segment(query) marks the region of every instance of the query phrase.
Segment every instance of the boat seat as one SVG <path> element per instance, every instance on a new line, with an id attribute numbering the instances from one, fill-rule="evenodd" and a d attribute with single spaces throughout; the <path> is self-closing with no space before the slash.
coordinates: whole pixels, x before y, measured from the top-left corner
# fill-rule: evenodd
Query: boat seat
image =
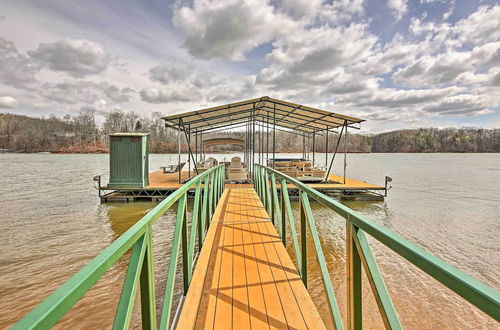
<path id="1" fill-rule="evenodd" d="M 204 164 L 204 166 L 207 170 L 208 169 L 218 164 L 217 160 L 215 158 L 211 157 L 207 158 Z"/>
<path id="2" fill-rule="evenodd" d="M 162 166 L 159 168 L 164 171 L 162 172 L 165 174 L 171 173 L 175 173 L 179 172 L 186 163 L 187 162 L 183 162 L 181 163 L 176 165 L 172 165 Z"/>
<path id="3" fill-rule="evenodd" d="M 230 168 L 231 169 L 238 169 L 243 168 L 242 164 L 241 159 L 240 157 L 234 157 L 231 159 Z"/>
<path id="4" fill-rule="evenodd" d="M 246 181 L 248 178 L 247 170 L 244 167 L 241 161 L 241 157 L 233 157 L 231 160 L 230 166 L 228 174 L 228 180 L 233 181 Z"/>

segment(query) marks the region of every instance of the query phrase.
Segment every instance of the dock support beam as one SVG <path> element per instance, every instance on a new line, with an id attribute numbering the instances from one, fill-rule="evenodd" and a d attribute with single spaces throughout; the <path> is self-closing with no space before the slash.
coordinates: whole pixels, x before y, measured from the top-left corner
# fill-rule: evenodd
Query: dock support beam
<path id="1" fill-rule="evenodd" d="M 315 158 L 315 135 L 316 135 L 313 131 L 312 136 L 312 164 L 314 168 Z"/>
<path id="2" fill-rule="evenodd" d="M 345 125 L 344 127 L 343 125 L 339 136 L 337 140 L 337 142 L 332 159 L 325 178 L 324 180 L 325 182 L 329 180 L 328 179 L 333 163 L 339 147 L 341 138 L 344 130 Z"/>
<path id="3" fill-rule="evenodd" d="M 275 168 L 274 164 L 275 154 L 275 142 L 276 124 L 276 106 L 274 103 L 273 120 L 273 168 Z"/>
<path id="4" fill-rule="evenodd" d="M 181 161 L 181 133 L 180 131 L 181 121 L 179 118 L 178 127 L 178 135 L 177 133 L 178 139 L 178 165 L 180 165 Z M 179 171 L 178 174 L 178 183 L 181 183 L 181 171 Z"/>
<path id="5" fill-rule="evenodd" d="M 329 128 L 328 125 L 326 130 L 325 147 L 325 167 L 329 166 L 328 165 L 328 149 L 329 145 L 328 144 L 329 132 Z"/>
<path id="6" fill-rule="evenodd" d="M 346 181 L 346 174 L 347 160 L 346 156 L 347 152 L 347 122 L 346 120 L 344 125 L 345 129 L 344 146 L 344 169 L 343 182 L 345 185 Z"/>

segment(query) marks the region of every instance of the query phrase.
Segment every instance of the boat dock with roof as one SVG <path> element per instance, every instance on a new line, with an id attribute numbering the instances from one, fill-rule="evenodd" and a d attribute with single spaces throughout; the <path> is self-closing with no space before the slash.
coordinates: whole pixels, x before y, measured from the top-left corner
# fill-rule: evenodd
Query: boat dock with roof
<path id="1" fill-rule="evenodd" d="M 307 184 L 318 191 L 348 199 L 381 200 L 387 195 L 389 178 L 385 177 L 384 185 L 373 184 L 347 177 L 347 154 L 346 145 L 348 129 L 359 130 L 364 120 L 328 111 L 267 97 L 263 97 L 234 103 L 162 117 L 166 126 L 177 131 L 178 152 L 177 163 L 148 174 L 147 184 L 141 186 L 131 185 L 98 184 L 101 202 L 125 201 L 127 202 L 142 199 L 161 200 L 177 189 L 189 179 L 218 164 L 225 164 L 226 183 L 247 186 L 252 183 L 253 169 L 255 164 L 266 165 Z M 298 135 L 302 138 L 302 156 L 295 158 L 277 158 L 276 145 L 276 131 L 283 131 L 289 134 Z M 244 158 L 234 157 L 229 161 L 214 158 L 205 152 L 207 148 L 222 144 L 239 146 Z M 232 130 L 244 133 L 244 139 L 226 138 L 207 138 L 208 135 L 222 131 Z M 324 164 L 317 163 L 317 136 L 325 136 Z M 333 164 L 335 160 L 343 163 L 343 173 L 332 173 Z M 182 158 L 180 146 L 183 140 L 188 144 L 187 160 Z M 296 190 L 290 187 L 290 193 L 294 194 Z M 334 149 L 333 153 L 328 153 L 329 147 Z M 340 145 L 342 136 L 344 145 Z"/>

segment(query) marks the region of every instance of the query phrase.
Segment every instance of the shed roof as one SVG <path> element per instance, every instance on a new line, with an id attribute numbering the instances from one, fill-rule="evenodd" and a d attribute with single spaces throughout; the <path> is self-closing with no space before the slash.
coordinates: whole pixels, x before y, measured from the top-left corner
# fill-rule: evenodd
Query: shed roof
<path id="1" fill-rule="evenodd" d="M 359 128 L 359 124 L 365 120 L 336 113 L 307 106 L 280 100 L 264 96 L 264 97 L 252 99 L 173 115 L 163 117 L 168 127 L 185 131 L 206 131 L 229 126 L 241 125 L 254 119 L 259 122 L 273 124 L 274 122 L 277 127 L 311 133 L 342 126 L 346 123 L 348 127 Z"/>
<path id="2" fill-rule="evenodd" d="M 137 136 L 135 137 L 142 136 L 146 136 L 150 135 L 150 133 L 144 132 L 118 132 L 116 133 L 112 133 L 108 135 L 111 136 L 132 136 L 130 137 Z"/>

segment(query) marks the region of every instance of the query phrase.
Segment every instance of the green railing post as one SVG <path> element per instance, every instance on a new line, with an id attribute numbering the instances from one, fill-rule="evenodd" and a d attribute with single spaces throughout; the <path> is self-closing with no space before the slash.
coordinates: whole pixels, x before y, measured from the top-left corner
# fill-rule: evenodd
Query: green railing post
<path id="1" fill-rule="evenodd" d="M 271 185 L 272 193 L 271 191 L 272 199 L 272 219 L 273 225 L 275 222 L 275 218 L 279 219 L 278 220 L 278 226 L 280 234 L 280 237 L 283 237 L 282 226 L 282 216 L 280 208 L 278 196 L 276 184 L 275 174 L 271 172 Z"/>
<path id="2" fill-rule="evenodd" d="M 259 187 L 258 183 L 257 174 L 258 169 L 256 165 L 254 165 L 253 170 L 252 177 L 253 175 L 253 180 L 254 188 L 258 195 L 259 195 Z"/>
<path id="3" fill-rule="evenodd" d="M 189 259 L 188 246 L 189 248 L 188 236 L 187 213 L 187 197 L 186 194 L 183 198 L 183 202 L 185 210 L 184 209 L 182 220 L 182 231 L 181 229 L 182 243 L 183 277 L 184 294 L 188 294 L 187 293 L 189 287 L 191 271 L 191 264 L 192 260 Z"/>
<path id="4" fill-rule="evenodd" d="M 265 173 L 264 177 L 265 181 L 265 188 L 264 192 L 266 203 L 266 210 L 270 215 L 272 212 L 272 207 L 271 192 L 269 180 L 269 175 L 266 169 L 265 171 L 264 169 Z M 274 226 L 274 217 L 272 217 L 272 222 Z"/>
<path id="5" fill-rule="evenodd" d="M 209 197 L 209 175 L 205 178 L 203 191 L 202 212 L 202 224 L 203 228 L 202 241 L 204 241 L 204 236 L 208 226 L 209 221 L 210 222 L 208 205 Z"/>
<path id="6" fill-rule="evenodd" d="M 213 171 L 209 176 L 209 204 L 208 211 L 209 209 L 208 216 L 210 220 L 212 218 L 213 210 L 214 191 L 213 176 Z"/>
<path id="7" fill-rule="evenodd" d="M 220 169 L 216 170 L 213 177 L 213 195 L 212 212 L 212 216 L 216 207 L 218 191 L 218 181 L 219 173 Z"/>
<path id="8" fill-rule="evenodd" d="M 307 235 L 306 216 L 304 208 L 304 204 L 302 198 L 299 198 L 300 221 L 301 253 L 301 272 L 303 283 L 307 289 Z M 299 197 L 302 197 L 302 193 L 299 189 Z M 307 199 L 307 194 L 305 194 L 305 195 Z"/>
<path id="9" fill-rule="evenodd" d="M 256 174 L 257 192 L 259 197 L 262 201 L 262 188 L 261 171 L 262 169 L 259 167 L 257 167 L 256 170 Z"/>
<path id="10" fill-rule="evenodd" d="M 186 209 L 186 195 L 184 194 L 178 199 L 177 218 L 174 233 L 172 244 L 172 249 L 170 257 L 165 290 L 164 299 L 161 316 L 160 325 L 160 330 L 166 330 L 170 324 L 170 317 L 173 298 L 173 294 L 175 282 L 175 276 L 177 268 L 177 261 L 179 254 L 179 248 L 181 241 L 181 235 L 184 225 L 184 220 Z"/>
<path id="11" fill-rule="evenodd" d="M 123 286 L 113 325 L 113 329 L 128 329 L 132 315 L 140 275 L 147 247 L 147 241 L 144 237 L 148 234 L 146 233 L 134 244 Z"/>
<path id="12" fill-rule="evenodd" d="M 348 301 L 347 305 L 348 309 L 348 329 L 362 329 L 362 299 L 361 264 L 361 259 L 356 247 L 353 236 L 354 227 L 348 219 L 346 225 L 346 262 L 347 284 L 347 295 Z"/>
<path id="13" fill-rule="evenodd" d="M 217 173 L 216 181 L 217 187 L 217 191 L 215 203 L 214 205 L 216 206 L 220 196 L 220 193 L 222 189 L 221 180 L 222 174 L 222 167 Z M 215 210 L 215 207 L 214 208 Z"/>
<path id="14" fill-rule="evenodd" d="M 290 226 L 291 234 L 297 263 L 300 274 L 302 278 L 302 260 L 297 235 L 294 218 L 288 194 L 288 190 L 287 188 L 285 179 L 281 179 L 281 188 L 283 192 L 284 204 L 284 209 L 286 209 L 287 216 Z"/>
<path id="15" fill-rule="evenodd" d="M 252 180 L 254 187 L 255 190 L 257 191 L 256 187 L 255 172 L 256 169 L 255 164 L 252 168 L 251 174 Z"/>
<path id="16" fill-rule="evenodd" d="M 378 268 L 377 264 L 367 240 L 362 230 L 353 225 L 352 237 L 354 240 L 357 251 L 358 251 L 375 299 L 384 323 L 387 329 L 402 329 L 402 327 L 388 291 Z"/>
<path id="17" fill-rule="evenodd" d="M 148 230 L 146 234 L 147 245 L 146 250 L 146 254 L 142 266 L 140 281 L 141 308 L 142 326 L 143 329 L 154 330 L 157 328 L 157 318 L 156 303 L 155 284 L 154 277 L 153 252 L 152 237 L 153 235 L 151 222 L 148 226 Z"/>
<path id="18" fill-rule="evenodd" d="M 225 167 L 223 167 L 221 171 L 220 182 L 220 186 L 219 197 L 218 199 L 219 201 L 225 188 L 225 176 L 226 172 L 225 171 Z"/>
<path id="19" fill-rule="evenodd" d="M 260 181 L 259 186 L 260 184 L 260 198 L 263 203 L 264 207 L 266 206 L 265 195 L 265 181 L 264 170 L 261 168 L 260 167 L 259 173 L 259 177 Z"/>
<path id="20" fill-rule="evenodd" d="M 267 188 L 266 173 L 265 169 L 262 169 L 262 175 L 261 173 L 262 179 L 262 198 L 264 207 L 266 210 L 267 212 L 267 203 L 268 205 L 267 196 Z"/>
<path id="21" fill-rule="evenodd" d="M 195 194 L 195 199 L 193 209 L 193 226 L 195 221 L 197 229 L 198 237 L 198 251 L 200 251 L 203 245 L 204 239 L 204 232 L 205 230 L 203 221 L 202 200 L 202 196 L 201 179 L 196 187 Z"/>
<path id="22" fill-rule="evenodd" d="M 218 172 L 217 170 L 216 173 L 216 177 L 215 181 L 216 187 L 216 191 L 214 205 L 214 211 L 220 196 L 221 186 L 220 178 L 221 176 L 221 172 L 222 168 L 219 168 Z"/>
<path id="23" fill-rule="evenodd" d="M 201 181 L 196 184 L 195 192 L 195 196 L 193 204 L 192 216 L 191 227 L 191 231 L 189 239 L 188 254 L 188 258 L 191 264 L 193 263 L 195 246 L 196 240 L 196 236 L 198 233 L 198 249 L 201 250 L 202 241 L 201 238 L 202 228 L 201 230 L 201 225 L 199 226 L 200 219 L 199 215 L 200 211 L 199 203 L 200 205 L 200 199 Z"/>
<path id="24" fill-rule="evenodd" d="M 280 230 L 282 240 L 285 247 L 286 247 L 286 212 L 285 208 L 286 208 L 284 195 L 285 191 L 283 187 L 283 182 L 284 180 L 281 181 L 280 192 L 280 201 L 281 221 L 282 219 Z"/>
<path id="25" fill-rule="evenodd" d="M 326 262 L 321 246 L 316 226 L 313 217 L 307 193 L 303 192 L 299 195 L 299 200 L 301 201 L 305 217 L 309 226 L 312 239 L 315 249 L 317 259 L 321 273 L 324 286 L 328 300 L 332 320 L 336 329 L 343 329 L 343 326 L 338 306 L 329 274 Z"/>

